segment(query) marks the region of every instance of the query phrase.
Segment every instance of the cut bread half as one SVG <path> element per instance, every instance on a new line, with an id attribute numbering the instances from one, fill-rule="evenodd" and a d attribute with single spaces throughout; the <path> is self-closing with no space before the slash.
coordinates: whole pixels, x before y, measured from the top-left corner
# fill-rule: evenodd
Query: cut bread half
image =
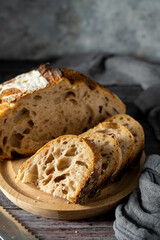
<path id="1" fill-rule="evenodd" d="M 17 174 L 16 179 L 17 182 L 29 183 L 33 183 L 37 185 L 39 189 L 56 197 L 60 197 L 68 200 L 72 202 L 81 204 L 85 202 L 91 190 L 97 182 L 101 173 L 102 167 L 102 160 L 100 152 L 92 141 L 82 139 L 76 136 L 72 135 L 66 135 L 51 141 L 44 146 L 34 155 L 23 164 Z"/>
<path id="2" fill-rule="evenodd" d="M 66 134 L 73 134 L 78 135 L 109 117 L 119 113 L 125 113 L 125 105 L 116 96 L 99 84 L 79 72 L 65 68 L 54 70 L 50 68 L 49 64 L 44 64 L 38 69 L 25 74 L 20 75 L 13 79 L 5 83 L 0 85 L 0 159 L 8 159 L 17 158 L 21 156 L 30 155 L 34 153 L 47 142 L 59 136 Z"/>
<path id="3" fill-rule="evenodd" d="M 93 132 L 89 131 L 91 132 L 87 132 L 79 136 L 85 139 L 93 141 L 100 152 L 102 157 L 102 171 L 98 181 L 94 188 L 94 192 L 99 192 L 102 187 L 106 185 L 106 183 L 110 181 L 110 178 L 117 168 L 119 164 L 120 161 L 121 163 L 121 154 L 119 146 L 114 135 L 107 135 L 104 133 L 97 132 Z"/>
<path id="4" fill-rule="evenodd" d="M 119 175 L 119 174 L 124 172 L 122 171 L 128 164 L 128 162 L 132 154 L 134 146 L 134 140 L 133 136 L 128 129 L 121 125 L 117 123 L 103 122 L 102 122 L 95 127 L 87 131 L 90 133 L 91 132 L 99 132 L 107 134 L 114 134 L 114 135 L 116 138 L 118 143 L 121 150 L 122 156 L 122 161 L 119 161 L 119 163 L 115 171 L 113 172 L 112 177 L 112 181 L 116 181 L 115 180 Z"/>
<path id="5" fill-rule="evenodd" d="M 130 116 L 125 114 L 118 114 L 106 120 L 110 122 L 115 122 L 120 124 L 126 127 L 132 134 L 134 138 L 134 149 L 132 155 L 130 159 L 130 164 L 133 165 L 135 165 L 134 164 L 141 153 L 143 149 L 144 145 L 144 132 L 142 127 L 139 122 L 134 119 Z"/>

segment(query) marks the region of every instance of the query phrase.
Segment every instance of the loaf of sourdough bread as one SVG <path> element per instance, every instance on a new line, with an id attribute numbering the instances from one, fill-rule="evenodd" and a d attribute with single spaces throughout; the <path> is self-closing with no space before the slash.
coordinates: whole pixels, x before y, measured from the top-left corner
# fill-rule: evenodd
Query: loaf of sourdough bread
<path id="1" fill-rule="evenodd" d="M 51 194 L 56 197 L 60 197 L 68 200 L 72 202 L 81 204 L 85 202 L 92 189 L 96 184 L 101 174 L 102 168 L 102 158 L 100 153 L 93 142 L 88 140 L 83 139 L 73 135 L 65 135 L 51 141 L 44 146 L 34 155 L 23 164 L 18 172 L 16 179 L 17 182 L 31 183 L 36 184 L 39 189 L 47 193 Z"/>
<path id="2" fill-rule="evenodd" d="M 132 156 L 130 158 L 130 163 L 131 167 L 133 165 L 138 161 L 136 161 L 139 156 L 141 153 L 143 149 L 144 145 L 144 132 L 142 127 L 139 122 L 134 119 L 130 116 L 126 114 L 118 114 L 106 120 L 110 122 L 115 122 L 120 124 L 126 127 L 132 134 L 134 138 L 134 148 L 132 154 Z"/>
<path id="3" fill-rule="evenodd" d="M 131 158 L 134 147 L 134 140 L 133 136 L 128 129 L 121 125 L 117 123 L 107 122 L 103 121 L 105 122 L 100 123 L 95 127 L 87 131 L 89 135 L 92 132 L 98 132 L 108 134 L 106 135 L 114 134 L 115 137 L 118 143 L 121 150 L 122 158 L 120 158 L 121 160 L 118 165 L 114 172 L 113 172 L 111 177 L 112 181 L 114 181 L 118 178 L 119 174 L 123 173 L 123 171 L 127 166 L 130 158 Z"/>
<path id="4" fill-rule="evenodd" d="M 0 160 L 7 159 L 17 158 L 21 156 L 30 155 L 34 153 L 47 142 L 59 136 L 66 134 L 80 134 L 90 128 L 102 121 L 116 114 L 125 113 L 125 105 L 112 93 L 96 82 L 76 71 L 62 68 L 63 69 L 52 70 L 48 64 L 40 66 L 39 69 L 20 75 L 13 79 L 0 85 Z"/>

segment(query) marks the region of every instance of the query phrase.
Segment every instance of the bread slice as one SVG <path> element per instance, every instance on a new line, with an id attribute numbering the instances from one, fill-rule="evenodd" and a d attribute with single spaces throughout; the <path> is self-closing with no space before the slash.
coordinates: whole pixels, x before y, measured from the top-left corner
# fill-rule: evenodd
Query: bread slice
<path id="1" fill-rule="evenodd" d="M 100 123 L 95 127 L 89 130 L 88 132 L 98 132 L 108 134 L 114 134 L 117 140 L 121 150 L 122 155 L 122 159 L 119 163 L 115 171 L 113 172 L 112 177 L 112 181 L 115 181 L 118 177 L 120 173 L 123 173 L 122 169 L 123 170 L 127 167 L 128 163 L 129 160 L 132 155 L 133 150 L 134 146 L 134 139 L 131 133 L 123 126 L 117 123 L 103 122 L 101 123 Z"/>
<path id="2" fill-rule="evenodd" d="M 139 122 L 134 119 L 130 116 L 126 114 L 118 114 L 120 115 L 116 115 L 106 120 L 110 122 L 115 122 L 121 124 L 127 128 L 132 134 L 134 138 L 134 149 L 132 155 L 130 159 L 130 165 L 134 165 L 135 162 L 136 164 L 136 159 L 138 158 L 142 151 L 144 146 L 144 132 L 142 127 Z"/>
<path id="3" fill-rule="evenodd" d="M 98 181 L 94 188 L 94 192 L 99 192 L 102 187 L 106 185 L 106 183 L 110 181 L 110 178 L 113 173 L 117 168 L 119 164 L 119 161 L 121 161 L 121 154 L 119 146 L 114 135 L 106 135 L 105 133 L 95 132 L 89 131 L 79 136 L 85 139 L 90 140 L 94 142 L 96 146 L 99 150 L 102 156 L 102 171 Z"/>
<path id="4" fill-rule="evenodd" d="M 59 136 L 66 134 L 80 134 L 105 119 L 119 113 L 125 113 L 125 106 L 116 96 L 99 84 L 77 71 L 61 68 L 63 69 L 52 70 L 48 64 L 40 66 L 38 70 L 34 70 L 28 73 L 20 75 L 13 79 L 5 83 L 0 85 L 0 159 L 10 159 L 19 157 L 22 155 L 30 155 L 34 153 L 47 142 Z"/>
<path id="5" fill-rule="evenodd" d="M 92 188 L 96 184 L 101 173 L 102 165 L 102 158 L 100 153 L 93 142 L 85 140 L 73 135 L 66 135 L 51 141 L 44 146 L 34 155 L 22 165 L 16 177 L 16 181 L 19 182 L 20 181 L 24 183 L 33 183 L 37 185 L 41 190 L 54 196 L 64 198 L 72 202 L 81 204 L 85 202 Z"/>

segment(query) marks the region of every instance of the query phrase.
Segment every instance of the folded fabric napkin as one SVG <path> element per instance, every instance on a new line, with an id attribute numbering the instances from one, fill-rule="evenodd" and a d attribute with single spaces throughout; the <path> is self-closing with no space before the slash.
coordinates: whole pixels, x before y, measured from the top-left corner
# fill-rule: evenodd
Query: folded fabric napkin
<path id="1" fill-rule="evenodd" d="M 152 155 L 147 158 L 143 168 L 142 174 L 139 181 L 139 185 L 128 198 L 127 201 L 119 205 L 116 209 L 116 219 L 113 226 L 115 232 L 115 236 L 116 236 L 118 240 L 160 240 L 160 155 Z"/>
<path id="2" fill-rule="evenodd" d="M 107 85 L 111 85 L 115 84 L 122 85 L 128 85 L 137 84 L 141 85 L 142 89 L 146 89 L 151 86 L 155 84 L 160 83 L 160 65 L 153 64 L 137 59 L 133 57 L 125 56 L 113 56 L 103 53 L 89 53 L 87 54 L 80 54 L 72 57 L 70 56 L 64 56 L 57 61 L 52 65 L 54 68 L 59 67 L 67 67 L 72 68 L 78 70 L 91 77 L 102 84 Z"/>

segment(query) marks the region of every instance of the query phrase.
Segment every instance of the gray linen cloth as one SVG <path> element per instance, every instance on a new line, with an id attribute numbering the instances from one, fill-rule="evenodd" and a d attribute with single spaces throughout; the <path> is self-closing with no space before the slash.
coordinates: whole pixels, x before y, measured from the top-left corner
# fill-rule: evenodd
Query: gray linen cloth
<path id="1" fill-rule="evenodd" d="M 118 240 L 160 240 L 160 155 L 152 155 L 147 157 L 146 161 L 144 165 L 142 174 L 139 181 L 139 185 L 133 192 L 129 197 L 127 201 L 119 205 L 116 210 L 116 219 L 113 226 L 115 232 L 115 236 L 116 236 Z"/>
<path id="2" fill-rule="evenodd" d="M 102 84 L 107 85 L 111 85 L 115 84 L 122 85 L 128 85 L 137 84 L 141 85 L 144 90 L 153 85 L 160 83 L 160 67 L 159 65 L 149 63 L 132 57 L 126 56 L 110 56 L 106 54 L 98 53 L 100 54 L 91 53 L 93 54 L 81 54 L 74 56 L 64 56 L 57 61 L 52 65 L 54 68 L 59 67 L 67 67 L 75 69 L 93 78 Z"/>

